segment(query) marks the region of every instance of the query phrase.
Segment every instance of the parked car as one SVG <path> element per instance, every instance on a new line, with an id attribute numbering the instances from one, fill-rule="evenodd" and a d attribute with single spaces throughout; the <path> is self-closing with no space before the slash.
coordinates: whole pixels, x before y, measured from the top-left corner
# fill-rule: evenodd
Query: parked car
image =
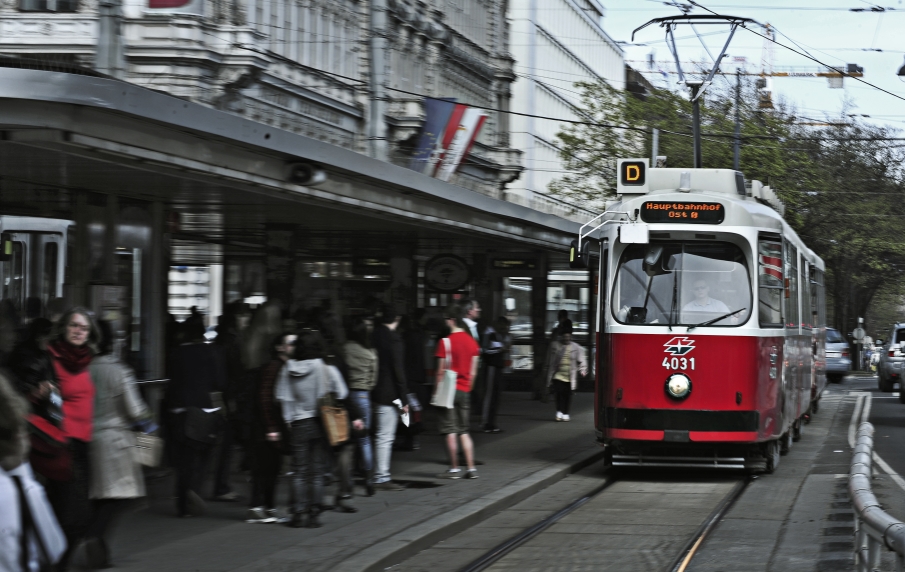
<path id="1" fill-rule="evenodd" d="M 825 351 L 826 361 L 826 371 L 827 381 L 831 383 L 839 383 L 847 372 L 851 371 L 852 363 L 849 345 L 838 330 L 831 328 L 827 328 L 826 333 Z"/>
<path id="2" fill-rule="evenodd" d="M 891 330 L 889 337 L 882 348 L 878 350 L 879 355 L 878 370 L 878 390 L 884 392 L 892 392 L 897 382 L 901 384 L 905 362 L 905 353 L 902 352 L 905 345 L 905 324 L 894 324 Z"/>

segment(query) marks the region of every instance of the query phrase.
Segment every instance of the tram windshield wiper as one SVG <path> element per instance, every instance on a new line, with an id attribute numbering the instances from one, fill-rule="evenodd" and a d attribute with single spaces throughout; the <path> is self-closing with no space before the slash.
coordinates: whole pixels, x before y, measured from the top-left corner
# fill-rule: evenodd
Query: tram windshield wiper
<path id="1" fill-rule="evenodd" d="M 734 315 L 738 313 L 746 310 L 746 307 L 741 309 L 737 310 L 718 317 L 701 323 L 689 326 L 686 331 L 687 332 L 697 327 L 703 327 L 711 325 L 719 321 Z"/>

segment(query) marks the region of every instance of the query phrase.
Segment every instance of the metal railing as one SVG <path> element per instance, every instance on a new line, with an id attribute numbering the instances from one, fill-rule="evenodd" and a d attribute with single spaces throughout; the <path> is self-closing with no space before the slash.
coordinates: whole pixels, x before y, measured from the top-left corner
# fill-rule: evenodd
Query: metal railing
<path id="1" fill-rule="evenodd" d="M 895 571 L 902 572 L 905 568 L 905 524 L 884 511 L 871 489 L 872 463 L 872 454 L 874 427 L 871 423 L 863 422 L 859 425 L 856 437 L 854 452 L 851 463 L 848 488 L 855 515 L 855 569 L 860 572 L 871 572 L 879 569 L 881 562 L 881 550 L 883 546 L 896 553 Z"/>

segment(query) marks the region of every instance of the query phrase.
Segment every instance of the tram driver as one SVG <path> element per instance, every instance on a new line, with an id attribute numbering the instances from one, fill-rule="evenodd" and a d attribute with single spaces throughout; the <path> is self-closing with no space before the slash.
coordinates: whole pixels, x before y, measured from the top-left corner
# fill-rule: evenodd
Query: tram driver
<path id="1" fill-rule="evenodd" d="M 697 279 L 693 284 L 694 299 L 683 307 L 683 313 L 690 312 L 708 312 L 716 314 L 724 314 L 730 311 L 728 307 L 721 301 L 710 297 L 710 288 L 706 281 L 702 279 Z"/>
<path id="2" fill-rule="evenodd" d="M 683 316 L 687 316 L 690 313 L 704 312 L 714 316 L 727 314 L 731 311 L 726 304 L 721 301 L 710 296 L 710 285 L 703 279 L 698 279 L 693 282 L 693 287 L 694 299 L 682 308 Z M 737 324 L 738 320 L 737 316 L 732 315 L 729 319 L 732 324 Z M 683 320 L 693 322 L 693 319 L 687 317 Z"/>

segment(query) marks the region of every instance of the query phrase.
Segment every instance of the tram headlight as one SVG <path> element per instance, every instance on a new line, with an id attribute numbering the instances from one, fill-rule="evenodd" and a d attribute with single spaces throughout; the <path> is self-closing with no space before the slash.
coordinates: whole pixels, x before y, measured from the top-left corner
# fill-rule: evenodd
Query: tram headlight
<path id="1" fill-rule="evenodd" d="M 669 376 L 666 382 L 665 389 L 668 396 L 674 399 L 680 400 L 688 397 L 692 389 L 692 381 L 685 375 L 680 373 L 676 373 Z"/>

